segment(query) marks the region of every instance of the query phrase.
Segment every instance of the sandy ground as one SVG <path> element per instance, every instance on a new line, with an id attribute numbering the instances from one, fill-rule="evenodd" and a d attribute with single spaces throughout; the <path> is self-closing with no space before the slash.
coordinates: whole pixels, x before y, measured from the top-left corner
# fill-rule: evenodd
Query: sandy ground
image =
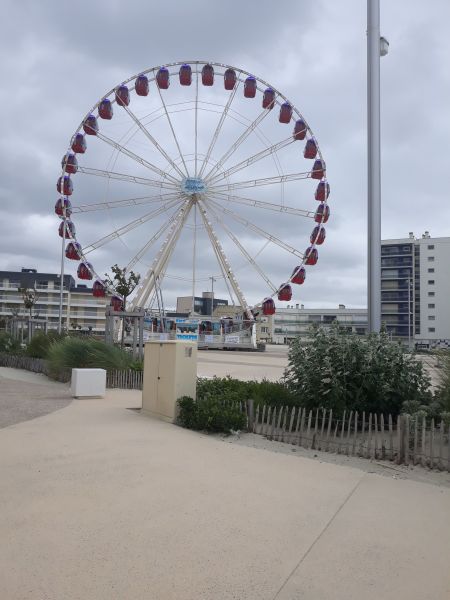
<path id="1" fill-rule="evenodd" d="M 139 414 L 141 396 L 138 391 L 109 390 L 105 399 L 75 400 L 62 409 L 0 430 L 0 465 L 2 489 L 0 500 L 0 598 L 10 600 L 145 600 L 235 599 L 244 600 L 357 600 L 446 600 L 450 593 L 448 559 L 450 548 L 450 490 L 437 480 L 431 483 L 409 478 L 386 476 L 353 466 L 344 466 L 292 452 L 287 444 L 282 452 L 275 441 L 256 448 L 255 436 L 224 438 L 195 433 Z M 31 382 L 15 382 L 27 387 L 31 398 L 37 386 Z"/>

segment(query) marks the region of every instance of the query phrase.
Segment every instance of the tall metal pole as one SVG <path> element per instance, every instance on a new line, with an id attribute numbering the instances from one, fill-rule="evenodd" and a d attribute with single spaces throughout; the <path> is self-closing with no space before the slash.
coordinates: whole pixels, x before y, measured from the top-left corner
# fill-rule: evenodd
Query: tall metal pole
<path id="1" fill-rule="evenodd" d="M 213 317 L 214 305 L 214 282 L 217 280 L 212 276 L 210 276 L 211 282 L 211 317 Z"/>
<path id="2" fill-rule="evenodd" d="M 368 121 L 368 320 L 369 332 L 379 332 L 381 327 L 381 186 L 380 163 L 380 13 L 379 0 L 367 0 L 367 99 Z"/>

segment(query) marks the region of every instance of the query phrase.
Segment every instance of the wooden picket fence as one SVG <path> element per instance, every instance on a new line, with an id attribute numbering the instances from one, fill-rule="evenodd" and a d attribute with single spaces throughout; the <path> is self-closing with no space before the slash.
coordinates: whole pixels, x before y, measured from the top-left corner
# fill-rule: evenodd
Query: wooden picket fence
<path id="1" fill-rule="evenodd" d="M 259 404 L 254 412 L 253 402 L 249 401 L 244 409 L 247 414 L 249 431 L 265 436 L 269 439 L 288 443 L 310 449 L 371 459 L 390 460 L 397 464 L 416 465 L 450 471 L 450 429 L 442 420 L 438 425 L 433 419 L 417 418 L 402 414 L 393 419 L 391 415 L 345 411 L 341 418 L 334 418 L 332 410 L 320 409 L 308 411 L 299 407 L 273 407 Z"/>

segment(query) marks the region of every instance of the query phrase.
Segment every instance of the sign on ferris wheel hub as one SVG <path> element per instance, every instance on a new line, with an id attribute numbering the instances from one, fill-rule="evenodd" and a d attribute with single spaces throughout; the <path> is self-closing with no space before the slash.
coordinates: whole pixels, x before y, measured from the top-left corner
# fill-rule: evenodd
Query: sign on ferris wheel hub
<path id="1" fill-rule="evenodd" d="M 115 262 L 141 273 L 141 280 L 127 306 L 129 310 L 154 308 L 172 279 L 182 280 L 194 299 L 196 290 L 212 277 L 229 297 L 230 307 L 241 307 L 244 321 L 253 322 L 256 314 L 271 315 L 276 311 L 275 302 L 290 302 L 305 281 L 307 270 L 318 262 L 318 248 L 326 239 L 324 224 L 330 219 L 330 186 L 326 178 L 326 166 L 316 137 L 306 119 L 293 103 L 270 83 L 240 68 L 224 64 L 198 60 L 151 67 L 120 82 L 102 96 L 87 113 L 70 139 L 56 186 L 59 194 L 54 211 L 64 223 L 59 230 L 62 240 L 61 272 L 65 267 L 65 259 L 78 262 L 77 275 L 81 280 L 93 280 L 93 295 L 102 296 L 112 293 L 103 277 L 105 251 L 118 252 Z M 255 288 L 249 273 L 254 272 L 263 294 L 259 301 L 248 303 L 245 292 Z M 180 267 L 191 257 L 192 268 Z"/>

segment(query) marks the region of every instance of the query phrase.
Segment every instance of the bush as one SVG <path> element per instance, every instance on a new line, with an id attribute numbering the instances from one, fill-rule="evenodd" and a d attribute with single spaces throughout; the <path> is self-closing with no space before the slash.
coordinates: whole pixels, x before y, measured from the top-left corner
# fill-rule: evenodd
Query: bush
<path id="1" fill-rule="evenodd" d="M 344 333 L 337 324 L 328 330 L 317 328 L 312 332 L 312 341 L 306 343 L 298 338 L 292 342 L 289 352 L 288 365 L 285 375 L 285 382 L 293 394 L 297 396 L 300 405 L 309 410 L 316 408 L 333 409 L 336 415 L 341 415 L 344 410 L 353 410 L 398 415 L 404 402 L 411 401 L 417 402 L 421 405 L 429 405 L 432 398 L 430 390 L 430 380 L 423 368 L 422 364 L 415 360 L 413 355 L 407 354 L 403 346 L 390 340 L 386 333 L 372 334 L 365 337 Z"/>
<path id="2" fill-rule="evenodd" d="M 178 423 L 182 426 L 189 429 L 212 432 L 216 433 L 221 432 L 229 433 L 233 430 L 243 430 L 246 426 L 246 415 L 241 412 L 237 404 L 229 402 L 221 402 L 218 398 L 209 397 L 199 398 L 196 401 L 189 397 L 185 396 L 178 400 L 179 412 L 178 419 Z"/>
<path id="3" fill-rule="evenodd" d="M 256 404 L 268 404 L 274 406 L 292 406 L 296 402 L 296 398 L 292 394 L 285 384 L 281 382 L 273 382 L 266 380 L 260 382 L 254 381 L 242 381 L 228 376 L 223 378 L 215 377 L 211 379 L 198 378 L 197 383 L 197 398 L 213 397 L 223 402 L 234 402 L 245 401 L 250 398 L 254 400 Z"/>
<path id="4" fill-rule="evenodd" d="M 0 332 L 0 352 L 4 352 L 12 354 L 17 354 L 21 352 L 21 346 L 19 341 L 14 338 L 9 334 L 5 332 Z"/>
<path id="5" fill-rule="evenodd" d="M 25 354 L 29 356 L 35 358 L 47 358 L 47 356 L 50 346 L 54 343 L 64 339 L 65 335 L 64 334 L 60 334 L 56 331 L 50 331 L 46 334 L 40 331 L 35 333 L 30 341 L 27 346 Z"/>
<path id="6" fill-rule="evenodd" d="M 109 345 L 103 342 L 97 340 L 74 337 L 67 337 L 62 340 L 52 344 L 49 348 L 47 355 L 48 365 L 50 374 L 58 376 L 62 372 L 74 368 L 100 368 L 110 371 L 116 369 L 128 369 L 132 361 L 132 357 L 126 352 L 117 347 Z"/>

